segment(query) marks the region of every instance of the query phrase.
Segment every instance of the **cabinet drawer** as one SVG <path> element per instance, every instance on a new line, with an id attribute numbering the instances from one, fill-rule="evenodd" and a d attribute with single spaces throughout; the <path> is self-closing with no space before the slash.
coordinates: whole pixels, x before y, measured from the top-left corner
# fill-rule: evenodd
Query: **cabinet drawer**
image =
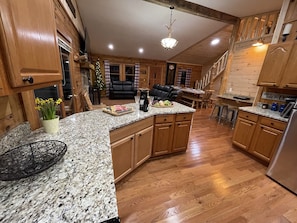
<path id="1" fill-rule="evenodd" d="M 284 130 L 285 128 L 287 123 L 273 119 L 265 117 L 261 117 L 260 123 L 263 125 L 273 128 L 281 130 Z"/>
<path id="2" fill-rule="evenodd" d="M 128 125 L 114 130 L 110 131 L 110 142 L 112 143 L 121 139 L 128 136 L 128 135 L 133 134 L 144 129 L 153 125 L 153 117 L 152 117 L 145 119 Z"/>
<path id="3" fill-rule="evenodd" d="M 164 123 L 173 122 L 174 120 L 174 115 L 157 115 L 155 118 L 155 123 Z"/>
<path id="4" fill-rule="evenodd" d="M 258 115 L 243 111 L 239 111 L 239 115 L 238 116 L 245 119 L 255 122 L 259 121 L 258 120 Z"/>
<path id="5" fill-rule="evenodd" d="M 192 118 L 192 113 L 184 113 L 182 114 L 178 114 L 176 115 L 176 119 L 177 123 L 179 121 L 190 121 Z"/>

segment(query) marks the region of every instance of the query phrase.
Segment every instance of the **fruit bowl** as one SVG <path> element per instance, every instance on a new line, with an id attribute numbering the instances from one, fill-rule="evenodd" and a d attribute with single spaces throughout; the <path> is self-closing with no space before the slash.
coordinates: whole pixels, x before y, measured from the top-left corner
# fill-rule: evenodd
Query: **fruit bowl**
<path id="1" fill-rule="evenodd" d="M 158 100 L 160 101 L 155 101 L 152 103 L 152 107 L 161 108 L 166 108 L 171 107 L 173 106 L 173 102 L 172 102 L 168 100 L 162 101 L 164 100 Z"/>

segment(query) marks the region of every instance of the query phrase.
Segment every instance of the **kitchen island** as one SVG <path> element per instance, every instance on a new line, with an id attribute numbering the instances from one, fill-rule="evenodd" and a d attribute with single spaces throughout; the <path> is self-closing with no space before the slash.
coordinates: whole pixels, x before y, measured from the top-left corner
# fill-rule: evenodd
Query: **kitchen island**
<path id="1" fill-rule="evenodd" d="M 113 168 L 110 144 L 109 132 L 113 130 L 150 117 L 161 114 L 193 113 L 196 110 L 175 102 L 172 108 L 156 108 L 150 107 L 148 112 L 139 111 L 138 105 L 133 103 L 126 105 L 133 108 L 134 112 L 121 116 L 113 116 L 98 110 L 74 114 L 64 119 L 60 120 L 60 129 L 58 133 L 54 135 L 44 133 L 43 128 L 30 132 L 26 126 L 22 125 L 1 139 L 1 154 L 9 148 L 9 147 L 41 140 L 58 140 L 67 144 L 67 151 L 63 158 L 53 166 L 43 172 L 33 176 L 16 181 L 0 181 L 0 222 L 99 222 L 118 217 L 117 202 L 115 189 Z"/>

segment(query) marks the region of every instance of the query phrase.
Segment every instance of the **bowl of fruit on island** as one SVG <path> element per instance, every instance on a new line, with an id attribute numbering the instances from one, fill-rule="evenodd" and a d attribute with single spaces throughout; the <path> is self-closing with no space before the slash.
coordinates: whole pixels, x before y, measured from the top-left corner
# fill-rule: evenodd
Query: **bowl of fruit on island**
<path id="1" fill-rule="evenodd" d="M 155 100 L 154 102 L 153 100 L 152 106 L 157 108 L 161 108 L 172 107 L 173 105 L 173 103 L 171 101 L 167 100 Z"/>

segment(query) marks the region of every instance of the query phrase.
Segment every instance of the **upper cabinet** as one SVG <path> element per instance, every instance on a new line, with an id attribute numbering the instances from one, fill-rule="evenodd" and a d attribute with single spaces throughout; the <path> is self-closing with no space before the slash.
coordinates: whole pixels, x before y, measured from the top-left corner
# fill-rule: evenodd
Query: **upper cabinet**
<path id="1" fill-rule="evenodd" d="M 270 45 L 268 49 L 258 81 L 258 85 L 272 87 L 284 88 L 288 88 L 297 89 L 297 75 L 296 71 L 297 61 L 297 42 L 288 41 L 288 42 L 277 44 Z"/>
<path id="2" fill-rule="evenodd" d="M 285 68 L 287 64 L 292 47 L 292 43 L 290 42 L 285 42 L 287 43 L 273 44 L 268 47 L 268 49 L 266 55 L 258 81 L 258 85 L 272 87 L 280 87 L 281 80 L 284 73 Z"/>
<path id="3" fill-rule="evenodd" d="M 49 82 L 58 81 L 62 79 L 58 46 L 57 41 L 53 0 L 21 0 L 0 0 L 0 26 L 1 48 L 4 50 L 3 55 L 7 76 L 10 82 L 12 87 L 22 87 Z"/>
<path id="4" fill-rule="evenodd" d="M 283 77 L 281 81 L 281 87 L 288 88 L 296 88 L 297 90 L 297 74 L 296 70 L 297 66 L 297 42 L 294 42 L 294 44 L 291 51 L 290 56 L 288 60 L 287 65 L 285 68 Z"/>

